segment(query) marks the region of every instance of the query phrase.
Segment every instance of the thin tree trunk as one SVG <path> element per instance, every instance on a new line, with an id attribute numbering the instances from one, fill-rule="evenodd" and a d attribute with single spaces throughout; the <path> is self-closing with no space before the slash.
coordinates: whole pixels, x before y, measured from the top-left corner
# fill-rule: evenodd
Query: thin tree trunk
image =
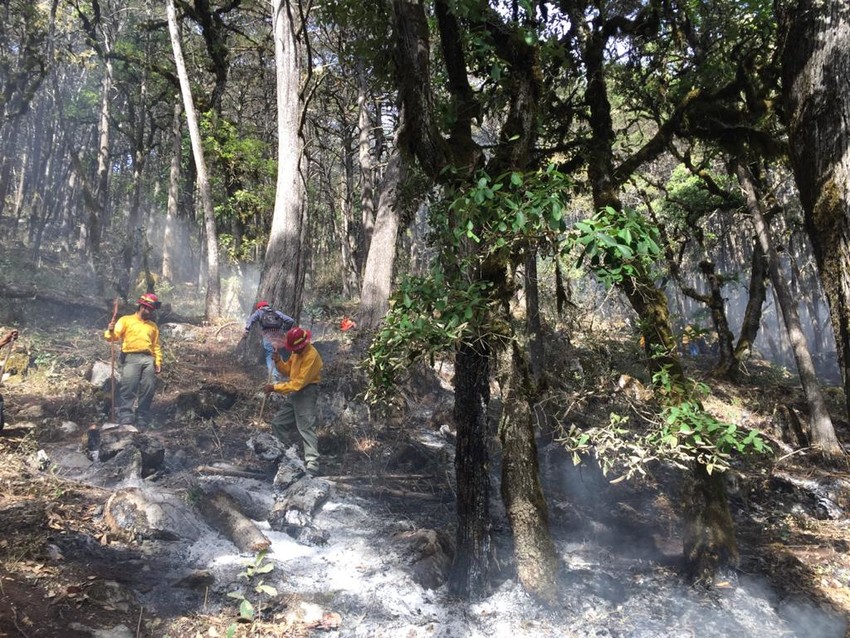
<path id="1" fill-rule="evenodd" d="M 207 276 L 207 286 L 205 302 L 205 315 L 207 320 L 216 320 L 220 314 L 220 281 L 217 234 L 211 192 L 199 128 L 195 113 L 191 89 L 183 58 L 176 15 L 174 0 L 166 0 L 166 5 L 170 36 L 181 89 L 197 174 L 197 182 L 204 212 L 204 224 L 206 240 Z"/>
<path id="2" fill-rule="evenodd" d="M 17 223 L 20 218 L 21 210 L 24 198 L 26 179 L 28 167 L 29 151 L 29 145 L 24 150 L 20 162 L 20 172 L 18 177 L 12 211 L 13 228 L 18 229 Z"/>
<path id="3" fill-rule="evenodd" d="M 544 357 L 543 352 L 542 326 L 540 317 L 539 294 L 537 263 L 537 250 L 529 246 L 525 252 L 525 268 L 524 272 L 527 328 L 529 336 L 529 360 L 531 376 L 534 384 L 539 384 L 543 376 Z"/>
<path id="4" fill-rule="evenodd" d="M 21 126 L 10 126 L 0 129 L 4 132 L 8 132 L 8 136 L 5 138 L 3 146 L 3 156 L 0 160 L 0 194 L 0 219 L 2 219 L 5 208 L 6 198 L 12 175 L 12 165 L 15 154 L 18 150 L 17 145 L 18 134 L 20 130 Z"/>
<path id="5" fill-rule="evenodd" d="M 375 221 L 375 207 L 374 196 L 375 174 L 372 153 L 370 147 L 370 133 L 372 129 L 372 123 L 367 105 L 368 101 L 367 81 L 363 67 L 358 65 L 358 126 L 359 132 L 358 151 L 361 185 L 360 197 L 361 201 L 362 233 L 357 252 L 360 261 L 358 272 L 364 272 L 366 261 L 366 257 L 369 253 Z"/>
<path id="6" fill-rule="evenodd" d="M 178 210 L 182 148 L 181 119 L 182 109 L 178 100 L 174 106 L 174 114 L 172 122 L 172 154 L 170 166 L 166 216 L 162 245 L 162 275 L 165 280 L 176 281 L 176 265 L 174 260 L 176 241 L 175 227 Z"/>
<path id="7" fill-rule="evenodd" d="M 762 318 L 767 289 L 766 282 L 768 277 L 767 268 L 767 260 L 757 237 L 753 243 L 747 305 L 745 310 L 738 341 L 735 347 L 734 355 L 736 370 L 740 367 L 743 357 L 749 354 L 757 337 Z"/>
<path id="8" fill-rule="evenodd" d="M 96 194 L 97 209 L 92 211 L 96 218 L 90 217 L 86 248 L 91 256 L 98 255 L 103 232 L 109 221 L 108 208 L 110 164 L 110 110 L 113 69 L 111 61 L 107 58 L 104 62 L 104 75 L 102 80 L 100 118 L 98 129 L 98 160 Z"/>
<path id="9" fill-rule="evenodd" d="M 754 179 L 750 170 L 739 160 L 736 165 L 737 175 L 746 198 L 748 208 L 763 252 L 767 255 L 769 275 L 774 288 L 785 323 L 797 368 L 810 413 L 811 442 L 827 457 L 840 457 L 843 453 L 837 439 L 827 406 L 818 382 L 813 362 L 800 323 L 795 301 L 792 297 L 785 281 L 781 276 L 778 257 L 772 243 L 762 210 Z"/>
<path id="10" fill-rule="evenodd" d="M 339 242 L 342 260 L 340 270 L 342 276 L 343 292 L 346 297 L 350 297 L 354 292 L 360 288 L 360 275 L 362 274 L 364 255 L 358 255 L 358 245 L 360 241 L 360 234 L 356 232 L 353 209 L 355 173 L 353 155 L 351 147 L 351 140 L 347 135 L 343 142 L 344 157 L 343 162 L 344 169 L 340 191 L 340 215 L 342 226 Z M 360 259 L 361 263 L 356 263 L 355 259 Z"/>

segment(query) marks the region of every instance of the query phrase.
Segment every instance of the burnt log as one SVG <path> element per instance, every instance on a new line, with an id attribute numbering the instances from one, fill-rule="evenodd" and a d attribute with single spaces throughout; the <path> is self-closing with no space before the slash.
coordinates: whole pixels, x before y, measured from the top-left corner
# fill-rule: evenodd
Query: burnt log
<path id="1" fill-rule="evenodd" d="M 187 506 L 181 494 L 133 487 L 119 490 L 110 496 L 104 508 L 104 519 L 112 534 L 122 538 L 163 540 L 167 541 L 184 539 L 197 540 L 202 534 L 204 527 L 202 523 Z"/>
<path id="2" fill-rule="evenodd" d="M 195 505 L 197 509 L 210 526 L 230 540 L 240 551 L 253 554 L 266 549 L 270 546 L 270 542 L 254 522 L 241 512 L 237 503 L 231 496 L 217 489 L 209 491 L 200 490 L 195 499 Z"/>

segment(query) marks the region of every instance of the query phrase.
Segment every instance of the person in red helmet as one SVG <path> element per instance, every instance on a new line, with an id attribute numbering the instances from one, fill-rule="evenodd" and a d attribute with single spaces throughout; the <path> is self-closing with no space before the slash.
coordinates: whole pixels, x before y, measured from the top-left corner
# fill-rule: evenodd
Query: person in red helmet
<path id="1" fill-rule="evenodd" d="M 316 429 L 318 392 L 323 362 L 319 352 L 311 342 L 311 331 L 298 327 L 293 327 L 285 334 L 284 347 L 292 353 L 285 362 L 276 351 L 273 356 L 278 372 L 289 377 L 288 381 L 264 385 L 263 389 L 265 393 L 277 392 L 288 396 L 288 400 L 274 416 L 271 423 L 273 432 L 279 440 L 285 441 L 285 433 L 295 425 L 302 439 L 306 469 L 315 476 L 320 473 L 319 453 Z"/>
<path id="2" fill-rule="evenodd" d="M 161 373 L 162 359 L 158 326 L 152 319 L 155 312 L 162 305 L 154 293 L 146 293 L 138 299 L 136 312 L 110 322 L 104 335 L 107 341 L 121 341 L 121 365 L 120 401 L 117 411 L 119 423 L 145 427 L 150 425 L 150 409 L 156 386 L 156 375 Z M 133 408 L 134 402 L 138 403 L 134 414 Z"/>
<path id="3" fill-rule="evenodd" d="M 295 320 L 282 312 L 278 310 L 273 309 L 267 301 L 261 300 L 254 305 L 254 311 L 246 321 L 243 339 L 247 338 L 253 325 L 258 323 L 262 332 L 262 341 L 265 353 L 266 364 L 270 380 L 277 382 L 281 379 L 276 369 L 272 356 L 275 351 L 281 346 L 285 333 L 295 325 Z"/>

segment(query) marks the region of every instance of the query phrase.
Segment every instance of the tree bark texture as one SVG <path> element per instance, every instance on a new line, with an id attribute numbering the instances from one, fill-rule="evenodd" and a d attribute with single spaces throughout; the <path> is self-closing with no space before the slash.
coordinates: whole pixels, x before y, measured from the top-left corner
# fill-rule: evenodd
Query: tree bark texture
<path id="1" fill-rule="evenodd" d="M 366 72 L 362 65 L 358 65 L 358 154 L 360 174 L 361 225 L 362 231 L 356 252 L 358 264 L 358 272 L 362 273 L 365 267 L 366 257 L 369 253 L 375 221 L 375 194 L 374 189 L 376 178 L 373 155 L 370 147 L 371 133 L 373 125 L 368 107 L 369 97 Z"/>
<path id="2" fill-rule="evenodd" d="M 503 395 L 499 434 L 502 446 L 501 493 L 515 541 L 514 552 L 518 579 L 529 594 L 546 603 L 554 603 L 556 598 L 556 577 L 558 562 L 554 544 L 549 531 L 547 506 L 539 478 L 538 453 L 532 411 L 526 396 L 531 382 L 526 364 L 518 347 L 514 344 L 500 354 L 500 381 Z"/>
<path id="3" fill-rule="evenodd" d="M 732 375 L 736 374 L 744 357 L 750 352 L 757 336 L 761 321 L 766 296 L 768 275 L 767 270 L 767 259 L 757 238 L 753 242 L 751 262 L 750 279 L 748 290 L 748 300 L 734 354 L 735 370 Z"/>
<path id="4" fill-rule="evenodd" d="M 296 319 L 300 317 L 306 262 L 304 242 L 306 230 L 306 193 L 300 170 L 300 164 L 303 152 L 303 141 L 300 131 L 300 122 L 302 102 L 300 91 L 301 74 L 303 62 L 298 47 L 297 0 L 273 0 L 271 4 L 275 50 L 278 140 L 278 166 L 274 212 L 258 295 Z"/>
<path id="5" fill-rule="evenodd" d="M 709 474 L 703 464 L 696 463 L 683 492 L 684 518 L 683 540 L 684 554 L 690 579 L 697 582 L 711 583 L 718 568 L 737 565 L 739 557 L 734 531 L 734 525 L 729 510 L 723 475 L 716 472 Z"/>
<path id="6" fill-rule="evenodd" d="M 492 556 L 489 502 L 491 487 L 488 443 L 491 436 L 487 412 L 489 400 L 489 348 L 481 342 L 475 344 L 463 343 L 458 347 L 455 362 L 455 394 L 454 417 L 457 428 L 455 465 L 458 495 L 457 513 L 458 519 L 455 557 L 449 574 L 448 587 L 453 594 L 465 597 L 481 595 L 488 590 Z"/>
<path id="7" fill-rule="evenodd" d="M 109 220 L 108 212 L 109 208 L 110 128 L 110 108 L 113 70 L 111 60 L 105 59 L 104 64 L 101 93 L 100 119 L 98 129 L 98 133 L 96 199 L 97 205 L 96 209 L 90 210 L 88 229 L 88 239 L 86 248 L 90 256 L 98 255 L 102 233 Z M 108 40 L 105 44 L 105 50 L 109 51 Z"/>
<path id="8" fill-rule="evenodd" d="M 725 300 L 722 294 L 722 278 L 716 273 L 714 263 L 704 261 L 699 264 L 701 272 L 705 277 L 709 288 L 708 303 L 714 328 L 718 338 L 719 358 L 714 371 L 723 374 L 737 367 L 734 357 L 733 341 L 734 337 L 729 327 L 725 309 Z"/>
<path id="9" fill-rule="evenodd" d="M 269 548 L 271 543 L 253 521 L 242 513 L 237 502 L 225 492 L 214 489 L 210 493 L 199 491 L 195 505 L 198 511 L 211 526 L 233 542 L 240 551 L 253 554 Z"/>
<path id="10" fill-rule="evenodd" d="M 768 261 L 768 270 L 783 317 L 799 375 L 810 413 L 811 442 L 827 457 L 837 457 L 843 454 L 837 439 L 824 397 L 819 384 L 811 355 L 801 326 L 796 304 L 780 271 L 778 258 L 765 221 L 754 178 L 751 172 L 742 162 L 738 162 L 736 168 L 739 181 L 742 187 L 761 248 Z"/>
<path id="11" fill-rule="evenodd" d="M 401 188 L 406 171 L 404 159 L 397 147 L 392 154 L 381 184 L 379 203 L 371 242 L 363 277 L 358 316 L 360 326 L 364 328 L 376 328 L 387 313 L 397 246 L 400 213 L 399 209 L 402 205 Z"/>
<path id="12" fill-rule="evenodd" d="M 782 56 L 782 82 L 793 168 L 805 216 L 805 225 L 812 245 L 825 294 L 828 300 L 847 403 L 850 410 L 850 149 L 850 5 L 844 0 L 776 0 L 784 46 Z"/>
<path id="13" fill-rule="evenodd" d="M 177 265 L 175 259 L 177 253 L 176 218 L 177 220 L 179 197 L 182 148 L 181 119 L 182 109 L 178 100 L 174 106 L 174 113 L 172 121 L 172 142 L 167 201 L 166 215 L 162 241 L 162 277 L 169 281 L 176 281 Z"/>

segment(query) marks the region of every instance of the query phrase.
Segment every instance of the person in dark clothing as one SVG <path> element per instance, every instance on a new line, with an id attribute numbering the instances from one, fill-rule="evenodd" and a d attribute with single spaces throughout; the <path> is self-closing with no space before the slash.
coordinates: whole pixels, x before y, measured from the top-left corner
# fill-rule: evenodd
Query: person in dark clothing
<path id="1" fill-rule="evenodd" d="M 266 364 L 269 376 L 274 382 L 278 382 L 281 378 L 271 356 L 283 345 L 285 335 L 295 324 L 295 320 L 282 312 L 272 308 L 267 301 L 261 300 L 256 303 L 253 312 L 246 321 L 243 339 L 247 338 L 253 325 L 258 324 L 262 332 L 262 340 L 265 353 Z"/>

